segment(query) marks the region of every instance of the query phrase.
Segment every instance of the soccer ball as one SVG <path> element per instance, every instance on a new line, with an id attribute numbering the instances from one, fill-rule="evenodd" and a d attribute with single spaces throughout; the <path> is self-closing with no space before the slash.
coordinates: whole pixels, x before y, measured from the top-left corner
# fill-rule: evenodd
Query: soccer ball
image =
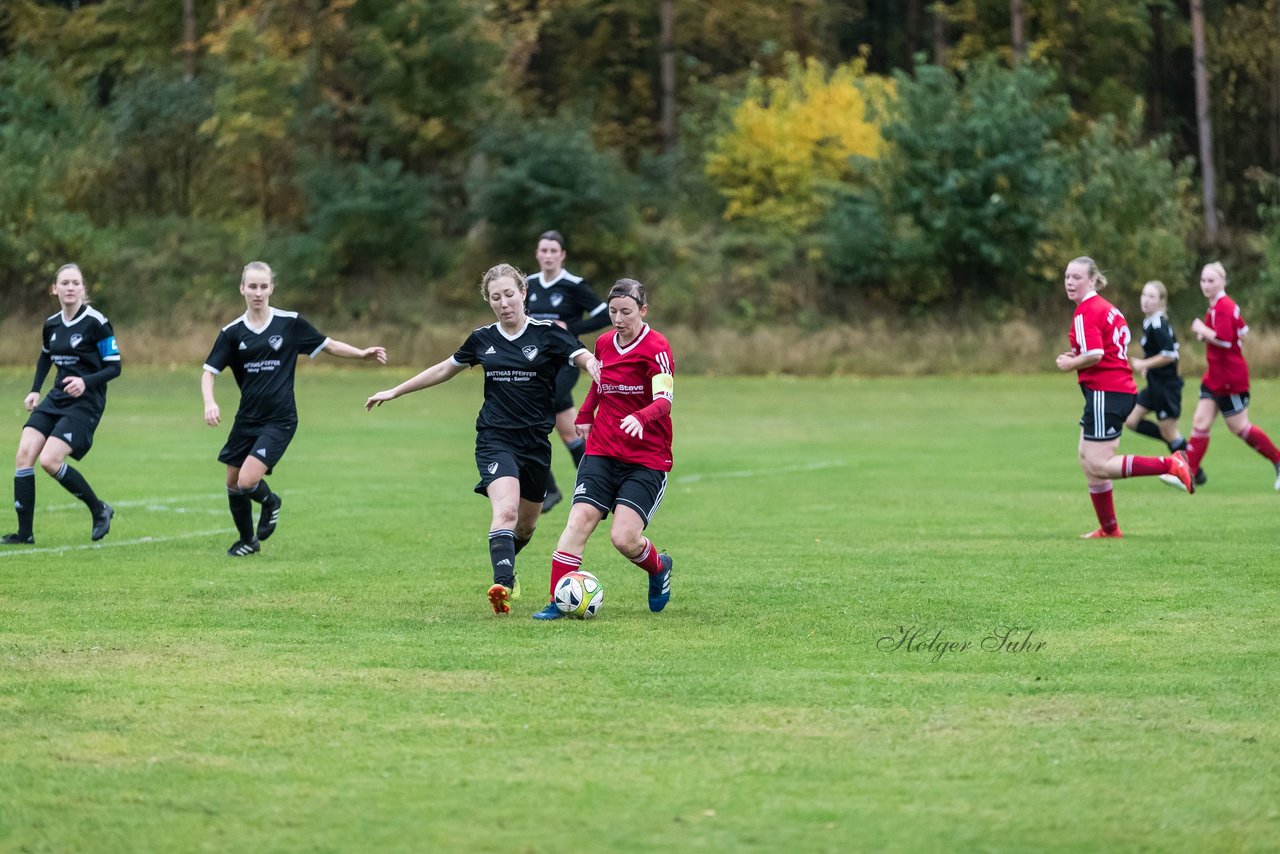
<path id="1" fill-rule="evenodd" d="M 604 587 L 593 574 L 580 570 L 568 573 L 558 581 L 555 589 L 554 600 L 556 607 L 565 615 L 581 619 L 587 619 L 595 616 L 602 606 L 604 598 Z"/>

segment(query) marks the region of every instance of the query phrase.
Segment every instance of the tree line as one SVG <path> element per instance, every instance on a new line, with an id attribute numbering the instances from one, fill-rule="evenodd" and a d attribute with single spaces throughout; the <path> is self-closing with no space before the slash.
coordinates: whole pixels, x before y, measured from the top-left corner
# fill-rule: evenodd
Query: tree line
<path id="1" fill-rule="evenodd" d="M 786 320 L 815 325 L 872 311 L 930 313 L 962 306 L 1002 316 L 1048 305 L 1066 260 L 1087 251 L 1131 297 L 1152 277 L 1189 296 L 1198 264 L 1217 257 L 1250 286 L 1251 315 L 1280 314 L 1280 0 L 947 0 L 7 0 L 0 8 L 0 287 L 7 307 L 33 311 L 45 305 L 44 285 L 61 262 L 76 260 L 119 319 L 201 313 L 233 301 L 238 268 L 253 257 L 272 261 L 297 306 L 338 319 L 419 322 L 471 305 L 473 279 L 496 258 L 531 265 L 535 235 L 553 227 L 568 235 L 571 268 L 603 281 L 627 273 L 650 282 L 667 316 L 696 323 Z"/>

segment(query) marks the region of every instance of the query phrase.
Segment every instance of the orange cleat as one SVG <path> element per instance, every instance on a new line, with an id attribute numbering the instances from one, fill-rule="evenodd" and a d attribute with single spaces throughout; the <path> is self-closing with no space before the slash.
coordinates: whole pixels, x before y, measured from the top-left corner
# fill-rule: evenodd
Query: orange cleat
<path id="1" fill-rule="evenodd" d="M 1189 494 L 1195 492 L 1195 486 L 1186 453 L 1182 451 L 1178 451 L 1170 456 L 1170 468 L 1169 473 L 1175 477 Z"/>
<path id="2" fill-rule="evenodd" d="M 1081 535 L 1081 539 L 1104 538 L 1123 538 L 1123 534 L 1118 528 L 1114 531 L 1109 533 L 1100 528 L 1091 532 Z"/>
<path id="3" fill-rule="evenodd" d="M 509 603 L 511 596 L 512 590 L 504 585 L 495 583 L 488 589 L 488 598 L 495 613 L 500 615 L 510 613 L 511 609 Z"/>

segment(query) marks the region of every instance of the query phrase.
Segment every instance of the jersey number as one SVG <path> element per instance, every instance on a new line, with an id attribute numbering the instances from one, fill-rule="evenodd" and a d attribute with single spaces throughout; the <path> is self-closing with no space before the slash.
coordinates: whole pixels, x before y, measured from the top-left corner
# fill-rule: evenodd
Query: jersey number
<path id="1" fill-rule="evenodd" d="M 1113 330 L 1113 342 L 1117 349 L 1117 353 L 1120 360 L 1126 362 L 1128 361 L 1127 350 L 1131 337 L 1131 333 L 1127 326 L 1121 326 Z"/>

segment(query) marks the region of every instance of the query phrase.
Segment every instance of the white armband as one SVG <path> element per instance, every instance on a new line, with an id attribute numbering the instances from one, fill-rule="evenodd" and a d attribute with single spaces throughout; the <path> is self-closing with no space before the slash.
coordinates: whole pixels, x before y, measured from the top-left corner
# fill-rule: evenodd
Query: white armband
<path id="1" fill-rule="evenodd" d="M 652 381 L 652 393 L 654 398 L 663 397 L 669 398 L 673 397 L 673 390 L 674 380 L 673 375 L 666 373 L 661 373 L 653 376 Z"/>

